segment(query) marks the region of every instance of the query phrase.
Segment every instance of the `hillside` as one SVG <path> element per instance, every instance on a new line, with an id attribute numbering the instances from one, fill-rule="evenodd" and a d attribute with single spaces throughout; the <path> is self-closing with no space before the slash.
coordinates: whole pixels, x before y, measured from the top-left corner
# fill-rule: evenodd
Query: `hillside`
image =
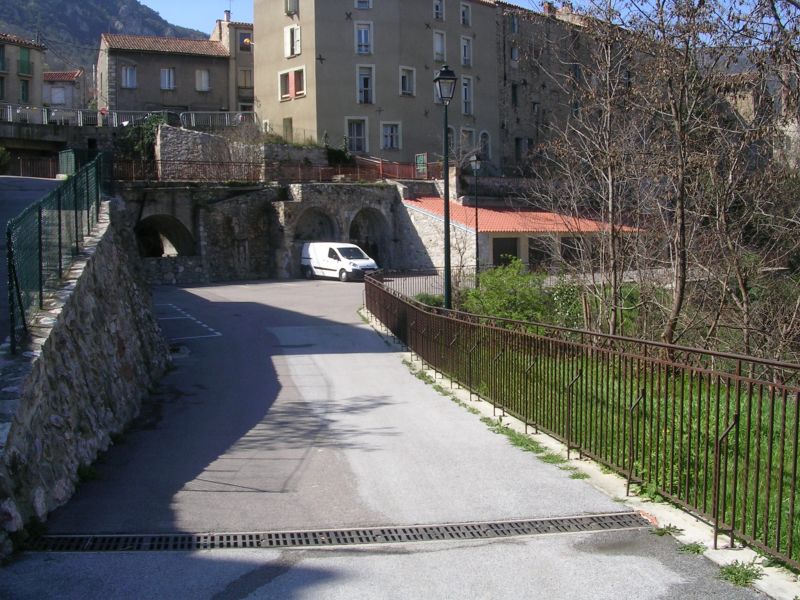
<path id="1" fill-rule="evenodd" d="M 160 17 L 158 13 L 134 0 L 20 0 L 16 2 L 3 0 L 0 4 L 0 32 L 15 34 L 30 39 L 36 39 L 38 30 L 40 42 L 47 46 L 46 60 L 48 69 L 74 68 L 80 66 L 91 72 L 91 66 L 96 63 L 100 36 L 104 32 L 205 39 L 207 35 L 199 31 L 172 25 Z M 209 23 L 210 30 L 214 23 Z"/>

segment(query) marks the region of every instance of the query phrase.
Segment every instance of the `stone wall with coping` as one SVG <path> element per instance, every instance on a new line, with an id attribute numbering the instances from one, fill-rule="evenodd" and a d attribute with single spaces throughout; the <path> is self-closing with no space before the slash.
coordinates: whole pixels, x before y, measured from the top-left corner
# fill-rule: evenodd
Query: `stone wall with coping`
<path id="1" fill-rule="evenodd" d="M 197 256 L 170 256 L 157 258 L 143 258 L 142 263 L 147 281 L 153 285 L 179 285 L 202 284 L 210 282 L 206 266 L 203 259 Z"/>
<path id="2" fill-rule="evenodd" d="M 132 229 L 117 225 L 116 216 L 109 221 L 109 206 L 104 203 L 98 230 L 86 242 L 86 248 L 72 266 L 61 289 L 47 298 L 45 310 L 40 312 L 31 328 L 31 340 L 19 355 L 5 357 L 1 374 L 6 385 L 0 393 L 0 557 L 11 550 L 9 535 L 22 529 L 31 519 L 45 520 L 49 512 L 66 503 L 76 489 L 79 467 L 92 464 L 99 454 L 111 445 L 111 435 L 122 431 L 138 413 L 141 401 L 169 364 L 169 351 L 153 313 L 150 294 L 140 267 Z"/>

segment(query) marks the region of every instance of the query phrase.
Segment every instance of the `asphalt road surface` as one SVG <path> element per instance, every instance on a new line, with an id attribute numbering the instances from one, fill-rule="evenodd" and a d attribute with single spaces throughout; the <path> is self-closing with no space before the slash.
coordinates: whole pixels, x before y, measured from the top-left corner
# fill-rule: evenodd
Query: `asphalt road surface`
<path id="1" fill-rule="evenodd" d="M 8 282 L 6 228 L 8 221 L 18 215 L 26 208 L 45 196 L 62 182 L 58 180 L 4 176 L 0 176 L 0 223 L 2 227 L 1 239 L 2 253 L 0 257 L 0 340 L 4 340 L 8 333 L 9 313 L 8 315 Z"/>
<path id="2" fill-rule="evenodd" d="M 97 465 L 98 479 L 83 483 L 73 499 L 47 522 L 49 534 L 252 532 L 454 523 L 622 512 L 626 508 L 563 471 L 511 446 L 504 437 L 491 433 L 480 420 L 408 373 L 402 354 L 361 321 L 357 313 L 364 286 L 330 281 L 293 281 L 155 290 L 155 305 L 165 334 L 181 353 L 134 425 Z M 190 552 L 26 553 L 4 569 L 0 577 L 0 597 L 17 598 L 570 598 L 762 598 L 752 590 L 735 588 L 716 578 L 717 568 L 703 558 L 678 553 L 675 541 L 650 535 L 644 530 L 504 539 L 293 550 L 221 550 Z"/>

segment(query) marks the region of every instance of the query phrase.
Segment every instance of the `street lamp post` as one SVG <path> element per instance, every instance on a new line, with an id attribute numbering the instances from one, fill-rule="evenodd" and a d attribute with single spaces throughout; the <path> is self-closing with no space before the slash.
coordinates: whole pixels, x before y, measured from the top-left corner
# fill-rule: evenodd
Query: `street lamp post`
<path id="1" fill-rule="evenodd" d="M 480 263 L 479 258 L 479 251 L 478 204 L 478 175 L 481 165 L 480 155 L 476 153 L 469 159 L 474 176 L 474 197 L 475 243 L 475 287 L 479 288 L 479 267 Z"/>
<path id="2" fill-rule="evenodd" d="M 444 107 L 443 150 L 444 207 L 444 309 L 452 309 L 452 294 L 450 250 L 450 224 L 449 179 L 448 106 L 454 95 L 458 76 L 444 64 L 434 79 L 438 95 Z"/>

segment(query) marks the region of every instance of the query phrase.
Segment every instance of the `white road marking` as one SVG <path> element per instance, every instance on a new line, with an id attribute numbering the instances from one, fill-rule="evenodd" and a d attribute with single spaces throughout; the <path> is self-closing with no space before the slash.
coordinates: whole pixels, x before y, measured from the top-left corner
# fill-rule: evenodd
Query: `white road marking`
<path id="1" fill-rule="evenodd" d="M 157 317 L 157 320 L 163 321 L 174 320 L 190 320 L 209 331 L 209 335 L 188 336 L 169 338 L 169 342 L 178 341 L 182 341 L 198 339 L 204 339 L 222 337 L 222 333 L 218 332 L 189 313 L 176 305 L 169 303 L 162 304 L 155 304 L 156 307 L 167 307 L 177 312 L 183 316 L 177 316 Z"/>

